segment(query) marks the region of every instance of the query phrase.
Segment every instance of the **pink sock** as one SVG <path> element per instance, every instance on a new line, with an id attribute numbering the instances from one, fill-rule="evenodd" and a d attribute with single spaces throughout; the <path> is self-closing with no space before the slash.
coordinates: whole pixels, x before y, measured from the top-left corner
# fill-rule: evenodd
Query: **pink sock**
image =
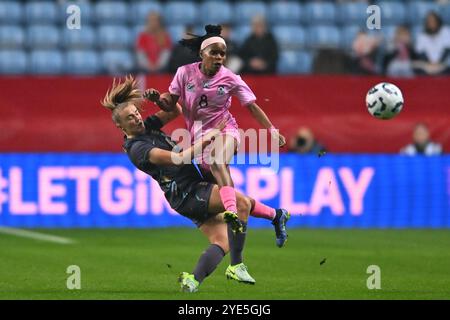
<path id="1" fill-rule="evenodd" d="M 224 208 L 228 211 L 237 212 L 236 197 L 235 190 L 233 187 L 229 186 L 224 186 L 219 189 L 220 197 L 224 206 Z"/>
<path id="2" fill-rule="evenodd" d="M 258 201 L 255 200 L 255 203 L 254 208 L 252 212 L 250 212 L 250 215 L 255 217 L 264 218 L 269 220 L 273 220 L 276 214 L 276 213 L 275 209 L 267 206 Z"/>

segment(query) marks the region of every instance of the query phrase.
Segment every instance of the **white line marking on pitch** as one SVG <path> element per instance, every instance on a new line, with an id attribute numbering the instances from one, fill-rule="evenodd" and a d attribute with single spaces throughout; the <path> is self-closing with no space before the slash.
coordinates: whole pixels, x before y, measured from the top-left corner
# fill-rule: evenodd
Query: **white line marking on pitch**
<path id="1" fill-rule="evenodd" d="M 32 231 L 14 228 L 10 227 L 6 227 L 0 226 L 0 233 L 12 235 L 21 237 L 34 239 L 36 240 L 47 241 L 62 244 L 72 244 L 76 242 L 72 240 L 67 238 L 40 233 Z"/>

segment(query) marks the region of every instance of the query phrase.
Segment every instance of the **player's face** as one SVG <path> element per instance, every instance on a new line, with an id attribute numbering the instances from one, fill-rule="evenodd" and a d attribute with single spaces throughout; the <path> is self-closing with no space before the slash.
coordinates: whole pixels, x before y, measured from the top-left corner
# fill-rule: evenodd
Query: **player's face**
<path id="1" fill-rule="evenodd" d="M 204 64 L 205 70 L 213 74 L 217 73 L 224 62 L 226 58 L 226 46 L 220 42 L 212 44 L 202 51 L 201 55 L 202 59 L 202 63 Z"/>
<path id="2" fill-rule="evenodd" d="M 145 132 L 145 128 L 142 117 L 139 111 L 135 105 L 131 104 L 123 108 L 119 113 L 120 124 L 117 125 L 128 135 L 132 136 L 144 133 Z"/>

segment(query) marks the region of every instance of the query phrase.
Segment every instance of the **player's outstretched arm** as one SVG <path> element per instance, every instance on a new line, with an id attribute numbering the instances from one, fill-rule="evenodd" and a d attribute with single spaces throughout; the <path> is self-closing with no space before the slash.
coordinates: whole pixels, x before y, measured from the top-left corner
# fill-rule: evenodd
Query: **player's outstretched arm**
<path id="1" fill-rule="evenodd" d="M 150 162 L 156 165 L 177 165 L 190 164 L 192 159 L 193 159 L 202 152 L 204 148 L 208 145 L 220 134 L 220 130 L 223 129 L 223 125 L 221 128 L 212 130 L 193 145 L 189 148 L 181 152 L 170 151 L 158 148 L 154 148 L 149 151 L 148 158 Z"/>
<path id="2" fill-rule="evenodd" d="M 166 93 L 160 94 L 158 90 L 151 88 L 152 89 L 147 89 L 144 93 L 144 98 L 148 99 L 148 100 L 153 102 L 164 111 L 169 112 L 175 111 L 177 102 L 178 102 L 179 96 Z"/>
<path id="3" fill-rule="evenodd" d="M 274 127 L 268 117 L 262 109 L 254 102 L 247 106 L 253 116 L 263 128 L 270 130 L 270 132 L 273 138 L 278 139 L 279 143 L 280 148 L 286 144 L 286 140 L 284 136 L 280 134 L 278 130 Z"/>

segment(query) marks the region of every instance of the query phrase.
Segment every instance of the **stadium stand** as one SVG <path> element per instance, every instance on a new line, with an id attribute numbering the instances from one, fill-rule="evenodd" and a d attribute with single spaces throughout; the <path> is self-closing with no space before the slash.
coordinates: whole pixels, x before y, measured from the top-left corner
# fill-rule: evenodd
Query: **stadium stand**
<path id="1" fill-rule="evenodd" d="M 134 25 L 142 25 L 144 24 L 147 17 L 148 13 L 152 12 L 156 12 L 161 13 L 162 11 L 162 5 L 156 2 L 140 1 L 136 2 L 131 3 L 130 8 L 130 22 Z"/>
<path id="2" fill-rule="evenodd" d="M 191 25 L 197 23 L 198 17 L 199 9 L 196 3 L 187 1 L 188 2 L 180 1 L 172 1 L 174 2 L 169 2 L 165 5 L 164 10 L 164 18 L 167 24 L 171 22 L 176 22 L 176 24 L 189 24 Z"/>
<path id="3" fill-rule="evenodd" d="M 57 22 L 58 18 L 58 8 L 56 3 L 48 1 L 34 1 L 25 4 L 25 18 L 28 24 L 52 24 Z"/>
<path id="4" fill-rule="evenodd" d="M 309 58 L 314 57 L 317 50 L 324 48 L 340 49 L 350 55 L 352 42 L 358 30 L 365 27 L 367 4 L 362 2 L 348 2 L 339 4 L 333 1 L 295 0 L 279 1 L 250 1 L 188 0 L 150 1 L 138 0 L 134 1 L 116 0 L 42 1 L 0 1 L 0 51 L 8 62 L 2 62 L 1 74 L 11 74 L 24 73 L 41 74 L 46 72 L 40 59 L 49 53 L 52 57 L 70 57 L 89 52 L 87 63 L 80 63 L 82 70 L 78 72 L 73 69 L 79 65 L 71 58 L 71 65 L 62 67 L 56 62 L 49 66 L 49 73 L 95 74 L 108 72 L 101 60 L 97 67 L 88 68 L 92 61 L 104 57 L 115 61 L 118 56 L 131 59 L 123 64 L 128 67 L 123 70 L 133 70 L 135 61 L 134 50 L 136 36 L 145 24 L 148 13 L 155 11 L 162 14 L 165 24 L 173 42 L 181 38 L 187 25 L 192 25 L 196 33 L 201 33 L 205 24 L 215 23 L 228 24 L 232 27 L 231 37 L 239 46 L 250 33 L 250 21 L 256 14 L 265 16 L 281 50 L 278 69 L 280 73 L 311 72 Z M 392 39 L 397 26 L 405 24 L 409 27 L 414 39 L 422 29 L 424 16 L 431 10 L 439 12 L 445 24 L 450 24 L 450 2 L 440 2 L 429 0 L 400 0 L 392 1 L 383 0 L 369 2 L 381 6 L 382 20 L 382 30 L 370 30 L 369 34 L 384 36 L 384 46 Z M 79 6 L 81 29 L 69 29 L 65 21 L 74 11 L 67 8 L 74 5 Z M 306 64 L 291 68 L 294 60 Z M 57 62 L 67 60 L 56 58 Z M 282 61 L 285 57 L 288 61 Z"/>
<path id="5" fill-rule="evenodd" d="M 32 25 L 27 28 L 27 47 L 31 49 L 42 49 L 55 48 L 59 46 L 60 42 L 60 30 L 52 25 Z"/>
<path id="6" fill-rule="evenodd" d="M 0 27 L 0 47 L 3 49 L 8 49 L 15 48 L 19 49 L 23 47 L 25 43 L 25 34 L 23 28 L 20 27 L 15 25 L 11 25 L 7 26 L 4 26 Z"/>
<path id="7" fill-rule="evenodd" d="M 0 22 L 3 24 L 18 24 L 22 22 L 23 18 L 24 12 L 22 4 L 17 2 L 12 1 L 8 1 L 6 2 L 0 2 Z"/>
<path id="8" fill-rule="evenodd" d="M 97 52 L 93 50 L 72 50 L 66 52 L 65 61 L 66 73 L 77 75 L 86 75 L 98 73 L 101 71 L 101 63 L 100 58 Z"/>
<path id="9" fill-rule="evenodd" d="M 199 17 L 200 23 L 204 25 L 209 24 L 229 24 L 233 23 L 233 9 L 231 4 L 225 1 L 206 1 L 200 5 L 200 11 Z"/>
<path id="10" fill-rule="evenodd" d="M 268 11 L 268 20 L 271 24 L 276 25 L 278 24 L 283 25 L 298 25 L 303 19 L 303 7 L 297 2 L 273 2 L 269 4 Z"/>
<path id="11" fill-rule="evenodd" d="M 75 30 L 68 29 L 64 29 L 62 37 L 63 41 L 62 42 L 62 46 L 67 49 L 87 49 L 93 47 L 95 47 L 96 43 L 96 33 L 94 28 L 90 26 L 83 26 L 83 29 Z"/>
<path id="12" fill-rule="evenodd" d="M 28 62 L 27 56 L 25 52 L 21 50 L 0 50 L 0 73 L 5 74 L 10 74 L 14 75 L 23 74 L 27 72 L 27 60 Z"/>
<path id="13" fill-rule="evenodd" d="M 29 60 L 30 64 L 29 68 L 29 72 L 33 74 L 40 74 L 57 75 L 62 73 L 64 64 L 63 55 L 57 50 L 33 50 L 30 54 L 30 58 Z"/>

